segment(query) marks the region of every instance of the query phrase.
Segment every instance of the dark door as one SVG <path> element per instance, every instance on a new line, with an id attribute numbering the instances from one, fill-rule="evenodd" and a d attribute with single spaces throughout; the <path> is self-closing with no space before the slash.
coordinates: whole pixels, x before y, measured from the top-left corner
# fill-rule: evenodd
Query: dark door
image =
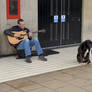
<path id="1" fill-rule="evenodd" d="M 62 7 L 63 11 L 62 9 L 62 14 L 66 16 L 66 22 L 62 23 L 62 38 L 61 45 L 76 44 L 81 42 L 81 20 L 82 6 L 82 0 L 64 0 L 62 1 L 63 3 Z"/>
<path id="2" fill-rule="evenodd" d="M 60 31 L 59 18 L 61 7 L 61 5 L 59 3 L 62 1 L 60 0 L 39 0 L 38 9 L 38 29 L 40 30 L 44 29 L 47 31 L 44 33 L 39 31 L 38 36 L 39 39 L 42 47 L 46 47 L 59 46 L 60 44 Z M 56 21 L 55 19 L 56 16 Z"/>
<path id="3" fill-rule="evenodd" d="M 80 43 L 81 39 L 81 14 L 82 0 L 38 0 L 38 30 L 39 28 L 38 37 L 39 39 L 42 47 L 49 47 L 65 45 Z M 39 30 L 41 30 L 44 29 L 46 30 L 46 32 L 42 32 Z M 63 22 L 62 17 L 64 17 L 65 18 Z"/>

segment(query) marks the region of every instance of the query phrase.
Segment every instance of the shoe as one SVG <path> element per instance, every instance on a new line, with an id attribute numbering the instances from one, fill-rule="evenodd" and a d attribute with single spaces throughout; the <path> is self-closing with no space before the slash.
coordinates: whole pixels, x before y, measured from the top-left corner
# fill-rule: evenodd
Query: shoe
<path id="1" fill-rule="evenodd" d="M 47 60 L 43 55 L 39 55 L 39 59 L 42 61 L 47 61 Z"/>
<path id="2" fill-rule="evenodd" d="M 20 59 L 21 58 L 17 55 L 16 54 L 16 59 Z"/>
<path id="3" fill-rule="evenodd" d="M 30 60 L 30 56 L 26 56 L 26 60 L 24 60 L 28 63 L 32 63 L 31 58 Z"/>

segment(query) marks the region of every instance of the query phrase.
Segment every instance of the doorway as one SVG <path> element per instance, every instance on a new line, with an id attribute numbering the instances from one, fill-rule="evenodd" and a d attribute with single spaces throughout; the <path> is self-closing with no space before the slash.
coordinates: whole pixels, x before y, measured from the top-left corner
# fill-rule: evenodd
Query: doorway
<path id="1" fill-rule="evenodd" d="M 82 0 L 38 0 L 38 30 L 39 30 L 45 29 L 47 31 L 43 33 L 43 32 L 38 31 L 38 38 L 40 42 L 42 47 L 47 47 L 60 46 L 64 45 L 77 44 L 81 42 L 81 21 L 82 17 L 81 19 L 82 13 Z"/>

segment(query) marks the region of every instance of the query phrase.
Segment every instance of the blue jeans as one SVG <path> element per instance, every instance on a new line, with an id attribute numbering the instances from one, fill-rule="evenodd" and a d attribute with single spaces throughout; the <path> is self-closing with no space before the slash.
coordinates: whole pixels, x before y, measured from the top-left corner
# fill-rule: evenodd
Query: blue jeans
<path id="1" fill-rule="evenodd" d="M 26 39 L 22 41 L 22 42 L 18 44 L 17 49 L 18 50 L 22 50 L 23 48 L 25 52 L 25 56 L 30 56 L 31 54 L 31 49 L 34 45 L 36 48 L 36 50 L 38 55 L 43 54 L 43 51 L 41 47 L 38 39 L 36 38 L 31 39 L 33 40 Z"/>

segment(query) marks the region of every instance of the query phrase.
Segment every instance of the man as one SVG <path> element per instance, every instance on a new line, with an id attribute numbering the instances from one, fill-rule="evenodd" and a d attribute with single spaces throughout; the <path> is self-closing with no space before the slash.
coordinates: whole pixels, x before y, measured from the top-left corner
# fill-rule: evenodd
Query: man
<path id="1" fill-rule="evenodd" d="M 39 40 L 35 38 L 29 39 L 28 38 L 23 40 L 18 44 L 16 45 L 16 49 L 19 50 L 24 49 L 25 53 L 25 59 L 27 60 L 24 60 L 28 63 L 32 63 L 30 56 L 31 56 L 31 52 L 30 48 L 33 48 L 31 47 L 35 45 L 37 52 L 38 55 L 40 60 L 45 61 L 46 61 L 48 60 L 44 57 L 42 48 L 40 46 Z M 15 33 L 15 34 L 11 32 L 14 31 L 19 32 L 23 31 L 27 33 L 29 35 L 27 36 L 31 38 L 32 36 L 32 32 L 30 32 L 28 28 L 25 27 L 24 20 L 23 19 L 19 19 L 17 22 L 18 25 L 14 26 L 10 29 L 4 31 L 5 34 L 16 38 L 20 37 L 20 35 Z"/>

